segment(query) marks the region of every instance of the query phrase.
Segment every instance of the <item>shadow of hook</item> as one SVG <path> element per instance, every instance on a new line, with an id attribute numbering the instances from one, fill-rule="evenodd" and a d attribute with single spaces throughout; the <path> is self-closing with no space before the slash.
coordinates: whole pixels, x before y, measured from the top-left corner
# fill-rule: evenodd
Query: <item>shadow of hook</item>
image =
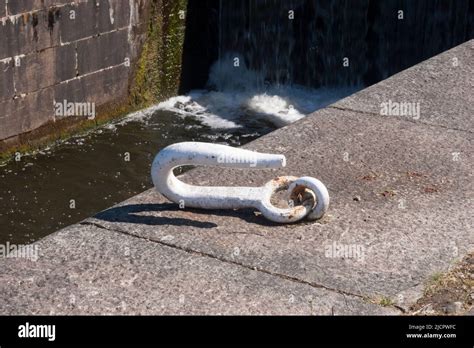
<path id="1" fill-rule="evenodd" d="M 112 222 L 117 222 L 148 225 L 155 226 L 165 225 L 178 226 L 186 226 L 200 228 L 214 228 L 218 226 L 215 222 L 198 221 L 186 218 L 176 217 L 157 216 L 145 215 L 140 215 L 137 213 L 148 212 L 161 212 L 166 211 L 171 212 L 184 211 L 176 204 L 170 203 L 154 204 L 148 203 L 146 204 L 133 204 L 115 207 L 106 210 L 95 215 L 94 218 L 105 221 Z M 193 208 L 187 208 L 186 211 L 191 213 L 219 216 L 226 216 L 239 218 L 249 223 L 264 226 L 279 226 L 281 225 L 264 219 L 260 216 L 255 216 L 254 209 L 224 210 L 209 210 Z"/>
<path id="2" fill-rule="evenodd" d="M 177 218 L 160 216 L 140 215 L 136 213 L 146 212 L 169 211 L 180 211 L 179 207 L 175 204 L 166 203 L 164 204 L 137 204 L 127 205 L 111 208 L 97 214 L 94 217 L 101 220 L 112 222 L 117 222 L 150 225 L 155 226 L 162 225 L 183 226 L 187 226 L 201 228 L 213 228 L 218 226 L 215 223 L 198 221 L 184 218 Z"/>

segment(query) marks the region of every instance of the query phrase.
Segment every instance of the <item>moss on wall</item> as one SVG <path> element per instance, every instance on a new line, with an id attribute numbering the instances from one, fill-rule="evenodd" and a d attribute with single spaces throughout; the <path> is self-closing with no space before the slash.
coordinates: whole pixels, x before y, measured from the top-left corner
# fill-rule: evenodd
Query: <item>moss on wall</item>
<path id="1" fill-rule="evenodd" d="M 143 46 L 142 53 L 138 61 L 135 79 L 131 89 L 131 93 L 132 103 L 137 106 L 144 107 L 160 101 L 178 93 L 180 78 L 185 29 L 185 20 L 184 16 L 187 5 L 187 0 L 153 0 L 151 4 L 150 18 L 147 29 L 147 40 Z"/>
<path id="2" fill-rule="evenodd" d="M 164 5 L 164 17 L 166 20 L 164 24 L 163 46 L 162 55 L 163 66 L 162 67 L 162 86 L 165 93 L 162 97 L 168 97 L 172 94 L 178 93 L 180 82 L 183 50 L 185 34 L 185 20 L 187 4 L 187 0 L 177 0 L 173 1 L 166 1 Z"/>
<path id="3" fill-rule="evenodd" d="M 159 94 L 162 89 L 160 75 L 160 65 L 161 67 L 160 53 L 162 49 L 163 23 L 163 18 L 161 8 L 163 3 L 158 0 L 153 0 L 150 6 L 150 17 L 147 26 L 147 37 L 142 49 L 142 51 L 137 63 L 135 78 L 132 85 L 131 92 L 131 98 L 132 104 L 140 106 L 145 106 L 157 101 Z"/>
<path id="4" fill-rule="evenodd" d="M 50 122 L 30 132 L 18 135 L 15 139 L 10 139 L 0 142 L 0 163 L 4 163 L 13 159 L 14 155 L 18 152 L 22 154 L 36 151 L 56 142 L 64 140 L 76 135 L 84 133 L 105 124 L 110 121 L 137 110 L 126 102 L 116 102 L 114 103 L 108 103 L 98 107 L 97 112 L 97 117 L 92 120 L 82 117 L 71 117 L 62 119 L 55 122 Z"/>

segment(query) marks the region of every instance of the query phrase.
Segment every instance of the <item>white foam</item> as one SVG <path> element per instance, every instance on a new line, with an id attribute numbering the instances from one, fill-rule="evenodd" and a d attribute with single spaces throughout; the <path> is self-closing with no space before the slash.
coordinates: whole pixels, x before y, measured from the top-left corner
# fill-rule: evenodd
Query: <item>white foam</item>
<path id="1" fill-rule="evenodd" d="M 212 96 L 213 91 L 208 93 L 194 93 L 195 101 L 190 95 L 173 97 L 157 105 L 157 109 L 171 111 L 182 116 L 191 116 L 196 118 L 204 124 L 214 128 L 235 128 L 240 126 L 231 120 L 221 117 L 213 113 L 213 109 L 220 109 L 227 106 L 226 101 L 220 100 L 220 96 Z"/>
<path id="2" fill-rule="evenodd" d="M 181 117 L 193 117 L 206 126 L 217 129 L 230 129 L 239 128 L 256 120 L 263 119 L 273 124 L 277 127 L 281 127 L 296 121 L 308 114 L 354 92 L 357 88 L 327 88 L 313 89 L 297 85 L 285 85 L 273 86 L 266 84 L 261 73 L 248 69 L 240 58 L 240 67 L 234 67 L 234 58 L 239 56 L 230 54 L 216 63 L 211 67 L 208 85 L 215 90 L 193 90 L 187 95 L 176 96 L 146 109 L 135 112 L 118 121 L 112 122 L 104 127 L 110 130 L 115 130 L 116 126 L 132 121 L 146 121 L 155 111 L 162 110 L 169 111 Z"/>
<path id="3" fill-rule="evenodd" d="M 292 123 L 304 117 L 309 113 L 326 106 L 344 96 L 351 94 L 356 88 L 330 88 L 312 89 L 297 85 L 288 85 L 270 86 L 264 83 L 264 79 L 261 73 L 247 69 L 243 63 L 243 59 L 239 58 L 239 67 L 234 66 L 236 55 L 229 55 L 221 61 L 216 62 L 211 68 L 208 85 L 217 90 L 195 90 L 184 96 L 173 97 L 157 105 L 156 110 L 167 110 L 184 117 L 194 117 L 207 126 L 221 129 L 238 128 L 255 119 L 264 119 L 279 127 Z"/>
<path id="4" fill-rule="evenodd" d="M 246 123 L 245 117 L 264 118 L 278 127 L 284 126 L 302 118 L 309 113 L 326 106 L 346 95 L 350 94 L 350 90 L 336 89 L 310 89 L 299 86 L 279 86 L 262 93 L 246 91 L 239 92 L 193 91 L 188 96 L 179 96 L 171 98 L 157 105 L 156 110 L 167 110 L 184 117 L 188 116 L 194 117 L 206 125 L 213 128 L 235 128 L 240 127 Z"/>

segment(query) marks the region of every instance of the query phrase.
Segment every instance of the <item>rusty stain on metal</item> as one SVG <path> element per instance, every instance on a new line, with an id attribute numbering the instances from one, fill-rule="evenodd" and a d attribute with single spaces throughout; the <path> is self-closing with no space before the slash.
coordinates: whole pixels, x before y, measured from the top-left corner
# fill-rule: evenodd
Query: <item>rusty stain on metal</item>
<path id="1" fill-rule="evenodd" d="M 160 151 L 156 156 L 153 162 L 151 171 L 152 179 L 156 189 L 168 199 L 185 207 L 208 209 L 225 209 L 256 208 L 269 220 L 280 223 L 289 223 L 299 221 L 303 219 L 313 220 L 320 219 L 328 209 L 329 201 L 329 194 L 323 183 L 313 177 L 303 177 L 283 176 L 271 180 L 261 187 L 245 187 L 199 186 L 186 184 L 175 177 L 173 173 L 174 168 L 186 165 L 200 165 L 221 167 L 258 169 L 286 167 L 286 159 L 284 155 L 266 154 L 238 148 L 217 144 L 197 142 L 184 142 L 171 145 Z M 273 205 L 270 200 L 274 194 L 286 189 L 286 197 L 294 202 L 296 201 L 301 204 L 287 208 L 280 208 Z"/>

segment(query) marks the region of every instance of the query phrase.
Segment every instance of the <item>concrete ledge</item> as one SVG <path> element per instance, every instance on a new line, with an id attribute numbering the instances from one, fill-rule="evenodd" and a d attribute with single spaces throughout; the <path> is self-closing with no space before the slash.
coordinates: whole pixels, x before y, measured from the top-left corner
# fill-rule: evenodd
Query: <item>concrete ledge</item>
<path id="1" fill-rule="evenodd" d="M 401 119 L 414 122 L 440 126 L 445 128 L 462 130 L 472 133 L 474 129 L 473 107 L 474 103 L 474 66 L 473 62 L 474 50 L 474 39 L 467 42 L 393 76 L 392 77 L 352 95 L 335 103 L 332 107 L 380 116 L 381 104 L 390 100 L 394 102 L 420 102 L 420 114 L 418 119 L 408 116 L 397 116 Z"/>
<path id="2" fill-rule="evenodd" d="M 388 314 L 394 312 L 365 302 L 359 298 L 336 293 L 240 266 L 223 262 L 213 258 L 160 245 L 152 242 L 89 226 L 79 226 L 69 227 L 37 244 L 42 254 L 37 262 L 8 260 L 2 263 L 3 271 L 0 304 L 1 314 L 219 314 L 348 314 L 367 313 Z"/>
<path id="3" fill-rule="evenodd" d="M 472 211 L 473 185 L 472 130 L 468 123 L 474 109 L 465 93 L 472 82 L 473 61 L 466 60 L 452 73 L 443 63 L 453 54 L 467 58 L 474 42 L 470 41 L 291 125 L 280 129 L 245 146 L 263 152 L 284 153 L 289 167 L 282 170 L 259 171 L 199 168 L 186 174 L 183 179 L 190 183 L 217 185 L 259 185 L 278 175 L 315 176 L 327 185 L 332 199 L 329 214 L 320 222 L 289 225 L 274 225 L 252 211 L 220 211 L 182 210 L 151 189 L 76 225 L 58 232 L 38 242 L 41 256 L 38 261 L 7 259 L 0 262 L 3 272 L 0 277 L 0 314 L 48 313 L 267 314 L 401 314 L 421 296 L 424 283 L 435 273 L 444 271 L 474 248 Z M 397 99 L 419 100 L 429 106 L 418 120 L 379 115 L 380 103 L 392 96 Z M 362 257 L 338 256 L 333 248 L 356 245 L 363 249 Z M 460 102 L 459 112 L 452 112 L 451 106 Z M 446 93 L 446 87 L 456 84 L 456 89 Z"/>

